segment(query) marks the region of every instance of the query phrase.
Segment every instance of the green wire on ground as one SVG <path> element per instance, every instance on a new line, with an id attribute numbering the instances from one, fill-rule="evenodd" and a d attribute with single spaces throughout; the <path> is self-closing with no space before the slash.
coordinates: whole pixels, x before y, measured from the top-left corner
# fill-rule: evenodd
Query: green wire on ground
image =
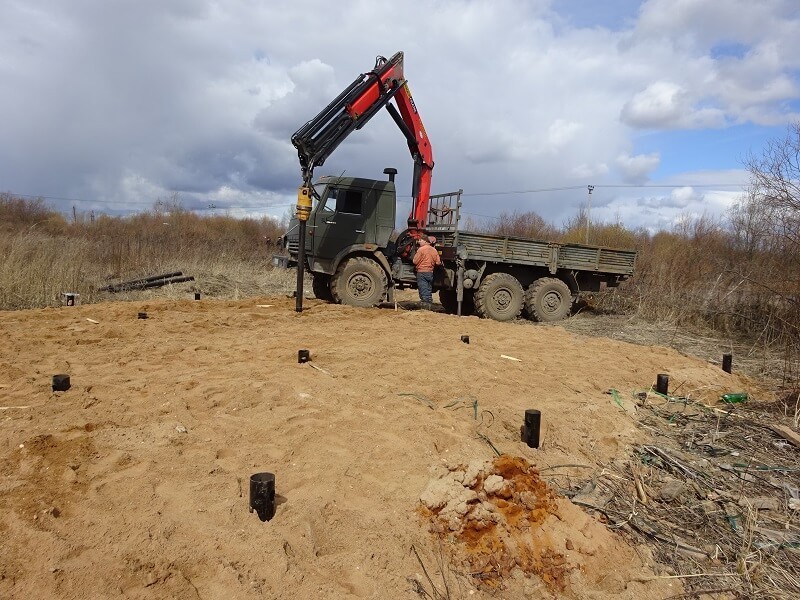
<path id="1" fill-rule="evenodd" d="M 436 407 L 434 402 L 424 396 L 413 393 L 398 393 L 397 396 L 412 397 L 427 405 L 433 411 Z"/>
<path id="2" fill-rule="evenodd" d="M 477 433 L 478 437 L 480 438 L 488 444 L 498 456 L 501 456 L 502 454 L 494 445 L 488 437 L 483 434 L 479 433 Z"/>
<path id="3" fill-rule="evenodd" d="M 457 399 L 443 406 L 443 408 L 451 408 L 455 409 L 459 408 L 461 403 L 468 400 L 472 400 L 471 405 L 473 409 L 473 416 L 476 421 L 478 417 L 478 401 L 476 397 L 470 396 L 458 398 Z"/>

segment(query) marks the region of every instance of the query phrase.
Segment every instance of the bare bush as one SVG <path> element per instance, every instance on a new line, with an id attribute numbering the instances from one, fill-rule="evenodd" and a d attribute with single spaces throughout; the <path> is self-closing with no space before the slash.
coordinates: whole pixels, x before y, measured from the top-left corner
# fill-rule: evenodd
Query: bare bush
<path id="1" fill-rule="evenodd" d="M 516 211 L 510 214 L 506 213 L 501 213 L 497 221 L 491 229 L 491 233 L 497 235 L 523 237 L 539 239 L 553 239 L 558 236 L 558 232 L 555 227 L 545 221 L 541 216 L 534 212 L 518 212 Z"/>

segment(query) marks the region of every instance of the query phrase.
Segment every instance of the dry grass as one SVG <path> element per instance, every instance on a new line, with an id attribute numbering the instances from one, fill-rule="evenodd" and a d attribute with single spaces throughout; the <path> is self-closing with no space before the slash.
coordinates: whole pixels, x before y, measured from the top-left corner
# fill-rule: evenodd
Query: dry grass
<path id="1" fill-rule="evenodd" d="M 673 348 L 685 354 L 698 357 L 721 366 L 723 354 L 733 354 L 733 371 L 744 373 L 749 377 L 768 380 L 776 386 L 790 384 L 800 376 L 800 356 L 797 352 L 787 356 L 787 348 L 767 343 L 762 340 L 736 336 L 706 327 L 684 326 L 674 321 L 650 321 L 636 315 L 600 314 L 587 310 L 559 324 L 568 330 L 582 335 L 606 337 L 645 346 L 664 346 Z"/>
<path id="2" fill-rule="evenodd" d="M 197 290 L 217 297 L 234 298 L 269 292 L 274 289 L 270 260 L 275 249 L 273 243 L 281 233 L 281 226 L 272 220 L 235 219 L 219 216 L 204 218 L 182 210 L 176 205 L 169 206 L 169 211 L 159 210 L 123 218 L 102 217 L 68 223 L 59 215 L 48 211 L 40 201 L 19 200 L 6 194 L 0 196 L 0 310 L 59 306 L 62 292 L 79 293 L 82 304 L 107 299 L 109 294 L 96 291 L 111 282 L 136 279 L 178 270 L 195 277 L 195 282 L 173 286 L 161 291 L 159 295 L 179 295 Z"/>
<path id="3" fill-rule="evenodd" d="M 59 305 L 61 292 L 80 292 L 87 301 L 92 301 L 91 289 L 93 282 L 101 280 L 101 272 L 96 265 L 88 260 L 90 244 L 86 240 L 80 239 L 56 237 L 38 232 L 28 232 L 11 236 L 5 240 L 0 249 L 2 260 L 0 264 L 0 308 L 7 310 Z"/>
<path id="4" fill-rule="evenodd" d="M 653 547 L 658 562 L 666 567 L 665 577 L 681 578 L 688 593 L 699 595 L 723 588 L 742 598 L 796 598 L 800 592 L 800 528 L 792 503 L 800 493 L 795 475 L 800 471 L 800 460 L 795 448 L 770 431 L 769 425 L 786 420 L 771 410 L 772 406 L 758 403 L 712 410 L 687 396 L 665 396 L 644 392 L 636 396 L 638 425 L 652 434 L 652 443 L 638 447 L 627 462 L 609 464 L 589 482 L 567 492 L 575 502 L 600 513 L 614 527 Z"/>
<path id="5" fill-rule="evenodd" d="M 124 299 L 148 297 L 183 297 L 190 292 L 199 291 L 206 295 L 230 299 L 284 292 L 294 286 L 294 274 L 286 271 L 274 271 L 266 258 L 259 261 L 231 258 L 220 255 L 215 257 L 189 255 L 186 259 L 163 259 L 144 262 L 151 266 L 125 271 L 122 277 L 111 278 L 108 264 L 91 260 L 94 248 L 91 242 L 83 238 L 55 237 L 34 233 L 13 235 L 0 250 L 4 259 L 0 263 L 0 308 L 8 310 L 61 305 L 63 292 L 79 293 L 81 302 L 85 304 L 110 299 Z M 157 289 L 115 294 L 96 291 L 108 283 L 174 271 L 179 271 L 195 277 L 195 281 Z"/>

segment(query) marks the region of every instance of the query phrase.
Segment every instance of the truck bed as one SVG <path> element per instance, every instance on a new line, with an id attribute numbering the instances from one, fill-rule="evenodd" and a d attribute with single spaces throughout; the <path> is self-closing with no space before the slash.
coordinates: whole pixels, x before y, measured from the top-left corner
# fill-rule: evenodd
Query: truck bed
<path id="1" fill-rule="evenodd" d="M 621 275 L 633 275 L 636 256 L 636 251 L 615 249 L 579 244 L 563 244 L 518 237 L 504 236 L 461 231 L 438 231 L 437 234 L 445 246 L 454 246 L 457 238 L 457 245 L 466 249 L 467 259 L 494 262 L 505 262 L 515 264 L 545 267 L 553 274 L 559 269 L 574 270 Z"/>

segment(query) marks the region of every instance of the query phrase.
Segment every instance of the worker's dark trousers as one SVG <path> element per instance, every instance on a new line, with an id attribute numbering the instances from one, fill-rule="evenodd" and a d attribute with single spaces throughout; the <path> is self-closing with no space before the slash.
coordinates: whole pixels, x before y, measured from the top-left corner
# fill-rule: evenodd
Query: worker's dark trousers
<path id="1" fill-rule="evenodd" d="M 423 302 L 431 303 L 433 301 L 432 296 L 432 289 L 434 276 L 433 272 L 417 272 L 417 281 L 420 299 Z"/>

